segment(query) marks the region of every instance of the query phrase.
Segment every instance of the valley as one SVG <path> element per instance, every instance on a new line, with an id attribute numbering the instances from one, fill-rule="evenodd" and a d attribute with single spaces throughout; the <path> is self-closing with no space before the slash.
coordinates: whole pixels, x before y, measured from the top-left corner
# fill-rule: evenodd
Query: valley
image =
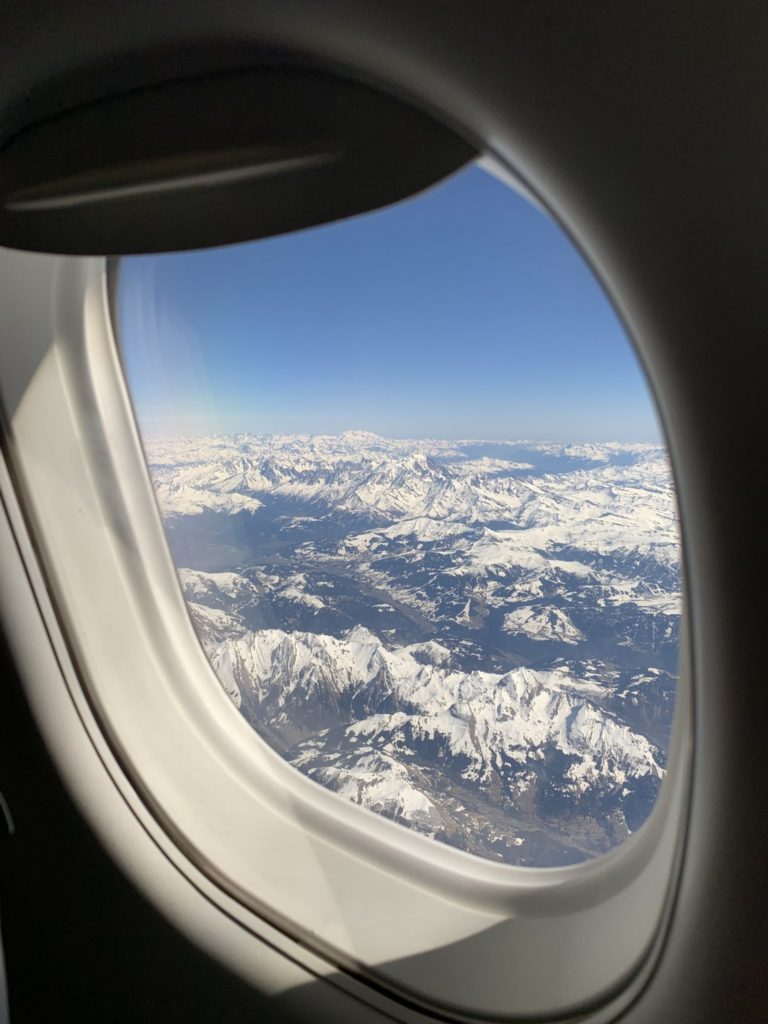
<path id="1" fill-rule="evenodd" d="M 335 436 L 240 436 L 148 442 L 148 460 L 193 621 L 222 684 L 255 730 L 301 772 L 350 800 L 447 844 L 505 863 L 540 866 L 575 863 L 607 851 L 640 827 L 652 809 L 664 775 L 674 710 L 681 598 L 676 508 L 665 452 L 655 445 L 395 440 L 357 431 Z"/>

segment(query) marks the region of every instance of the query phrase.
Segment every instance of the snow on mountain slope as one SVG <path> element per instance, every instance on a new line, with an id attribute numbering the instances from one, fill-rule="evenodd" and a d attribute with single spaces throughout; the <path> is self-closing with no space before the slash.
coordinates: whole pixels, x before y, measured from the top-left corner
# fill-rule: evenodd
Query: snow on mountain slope
<path id="1" fill-rule="evenodd" d="M 503 628 L 508 633 L 523 633 L 535 640 L 557 640 L 569 644 L 576 644 L 585 639 L 584 634 L 574 626 L 567 614 L 561 609 L 554 606 L 522 606 L 504 615 Z"/>
<path id="2" fill-rule="evenodd" d="M 304 700 L 311 696 L 322 705 L 323 712 L 344 718 L 359 697 L 374 714 L 357 720 L 356 731 L 363 735 L 367 720 L 374 732 L 382 728 L 404 730 L 424 738 L 439 739 L 453 755 L 464 757 L 470 765 L 465 770 L 481 777 L 492 771 L 499 753 L 526 764 L 535 750 L 550 743 L 567 755 L 601 759 L 623 774 L 661 774 L 650 743 L 603 714 L 593 702 L 601 689 L 560 672 L 537 672 L 523 667 L 501 675 L 484 672 L 464 673 L 417 660 L 407 647 L 389 652 L 371 632 L 358 626 L 343 639 L 317 634 L 265 630 L 224 642 L 212 656 L 221 682 L 251 689 L 256 700 L 279 718 L 285 705 L 298 694 Z M 374 711 L 381 703 L 398 709 L 400 716 L 388 711 L 382 723 Z"/>
<path id="3" fill-rule="evenodd" d="M 420 517 L 450 522 L 491 524 L 500 519 L 513 528 L 541 530 L 530 542 L 572 544 L 586 540 L 597 550 L 653 546 L 655 553 L 676 558 L 677 534 L 674 501 L 664 449 L 649 445 L 595 445 L 575 447 L 528 444 L 524 450 L 545 457 L 545 465 L 564 463 L 556 472 L 538 472 L 531 464 L 510 459 L 476 459 L 472 455 L 481 442 L 396 441 L 358 432 L 333 437 L 308 436 L 216 438 L 146 443 L 147 451 L 161 506 L 167 515 L 192 514 L 203 506 L 234 512 L 258 510 L 261 498 L 268 495 L 321 504 L 342 511 L 375 515 L 391 522 Z"/>
<path id="4" fill-rule="evenodd" d="M 225 639 L 241 636 L 249 630 L 238 609 L 249 606 L 260 599 L 260 590 L 240 574 L 229 572 L 207 573 L 183 568 L 179 570 L 179 578 L 187 601 L 191 619 L 205 651 L 210 656 Z"/>
<path id="5" fill-rule="evenodd" d="M 308 743 L 293 761 L 294 765 L 318 782 L 347 799 L 372 811 L 418 826 L 420 831 L 432 835 L 441 822 L 440 806 L 427 795 L 428 784 L 418 767 L 404 764 L 391 754 L 369 745 L 357 746 L 345 756 L 317 757 L 323 745 Z"/>
<path id="6" fill-rule="evenodd" d="M 169 538 L 180 572 L 194 625 L 224 687 L 255 730 L 307 776 L 372 810 L 467 851 L 513 863 L 568 864 L 609 849 L 645 821 L 659 790 L 671 728 L 680 612 L 679 543 L 674 495 L 664 449 L 649 445 L 386 439 L 360 430 L 336 436 L 236 436 L 148 442 L 146 448 Z"/>
<path id="7" fill-rule="evenodd" d="M 664 774 L 653 745 L 604 710 L 602 687 L 562 672 L 537 672 L 523 667 L 504 674 L 452 671 L 436 644 L 437 665 L 424 660 L 424 647 L 389 650 L 367 630 L 358 626 L 342 639 L 324 635 L 265 630 L 222 642 L 211 658 L 223 686 L 257 729 L 279 744 L 288 760 L 311 777 L 355 802 L 435 835 L 444 827 L 456 834 L 455 796 L 446 802 L 447 795 L 468 786 L 488 804 L 484 812 L 492 819 L 494 806 L 508 809 L 540 792 L 553 793 L 572 817 L 581 801 L 602 793 L 614 812 L 621 814 L 622 795 L 633 795 L 638 783 L 659 781 Z"/>
<path id="8" fill-rule="evenodd" d="M 157 484 L 156 492 L 163 514 L 173 516 L 194 516 L 206 511 L 224 512 L 228 514 L 235 514 L 239 512 L 256 512 L 263 504 L 254 497 L 243 493 L 219 492 L 210 486 L 196 487 L 180 482 L 180 483 Z"/>
<path id="9" fill-rule="evenodd" d="M 304 606 L 316 612 L 326 608 L 326 604 L 321 597 L 308 591 L 308 582 L 305 574 L 298 573 L 289 577 L 285 582 L 275 593 L 282 599 L 291 601 Z"/>
<path id="10" fill-rule="evenodd" d="M 181 568 L 179 572 L 179 577 L 186 596 L 191 601 L 199 601 L 232 610 L 232 605 L 241 606 L 259 598 L 259 590 L 247 579 L 236 572 L 204 572 Z"/>
<path id="11" fill-rule="evenodd" d="M 192 621 L 203 647 L 207 654 L 211 655 L 224 640 L 240 636 L 247 632 L 247 627 L 240 617 L 200 603 L 189 601 L 188 606 Z"/>

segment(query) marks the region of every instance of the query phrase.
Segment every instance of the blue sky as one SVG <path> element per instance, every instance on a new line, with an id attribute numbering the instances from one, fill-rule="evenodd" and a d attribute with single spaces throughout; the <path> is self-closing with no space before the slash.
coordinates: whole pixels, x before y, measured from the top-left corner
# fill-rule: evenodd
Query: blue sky
<path id="1" fill-rule="evenodd" d="M 585 263 L 558 227 L 502 183 L 477 168 L 469 168 L 412 200 L 361 217 L 260 242 L 189 253 L 123 259 L 117 300 L 124 359 L 141 427 L 147 436 L 252 431 L 262 433 L 337 433 L 347 429 L 366 429 L 386 436 L 552 440 L 657 440 L 659 435 L 647 386 L 620 323 Z"/>

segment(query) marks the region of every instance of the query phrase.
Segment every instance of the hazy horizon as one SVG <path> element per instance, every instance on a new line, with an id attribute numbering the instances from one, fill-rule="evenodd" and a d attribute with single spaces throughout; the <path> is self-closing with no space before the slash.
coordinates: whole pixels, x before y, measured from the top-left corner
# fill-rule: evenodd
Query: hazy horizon
<path id="1" fill-rule="evenodd" d="M 141 417 L 142 436 L 149 440 L 170 440 L 202 439 L 215 437 L 230 438 L 245 436 L 268 438 L 306 437 L 311 439 L 324 437 L 339 438 L 347 434 L 367 434 L 385 441 L 446 442 L 481 444 L 539 445 L 546 444 L 567 446 L 574 445 L 649 445 L 666 447 L 663 437 L 618 439 L 614 437 L 572 438 L 556 437 L 490 436 L 455 435 L 451 436 L 433 434 L 413 435 L 383 434 L 364 427 L 355 426 L 336 431 L 287 431 L 242 429 L 234 430 L 215 429 L 198 431 L 182 430 L 160 433 L 146 428 L 152 423 L 152 418 Z"/>

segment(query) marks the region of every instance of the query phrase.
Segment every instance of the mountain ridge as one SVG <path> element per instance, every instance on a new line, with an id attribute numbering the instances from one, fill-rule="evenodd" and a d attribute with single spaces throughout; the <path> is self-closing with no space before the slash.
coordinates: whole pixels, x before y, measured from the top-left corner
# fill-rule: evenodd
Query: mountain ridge
<path id="1" fill-rule="evenodd" d="M 610 849 L 642 824 L 652 809 L 664 776 L 673 714 L 680 611 L 679 545 L 674 494 L 665 453 L 658 445 L 393 440 L 356 430 L 340 436 L 225 436 L 147 443 L 149 463 L 194 624 L 224 688 L 254 729 L 297 769 L 345 798 L 441 841 L 502 862 L 543 866 L 577 862 Z"/>

